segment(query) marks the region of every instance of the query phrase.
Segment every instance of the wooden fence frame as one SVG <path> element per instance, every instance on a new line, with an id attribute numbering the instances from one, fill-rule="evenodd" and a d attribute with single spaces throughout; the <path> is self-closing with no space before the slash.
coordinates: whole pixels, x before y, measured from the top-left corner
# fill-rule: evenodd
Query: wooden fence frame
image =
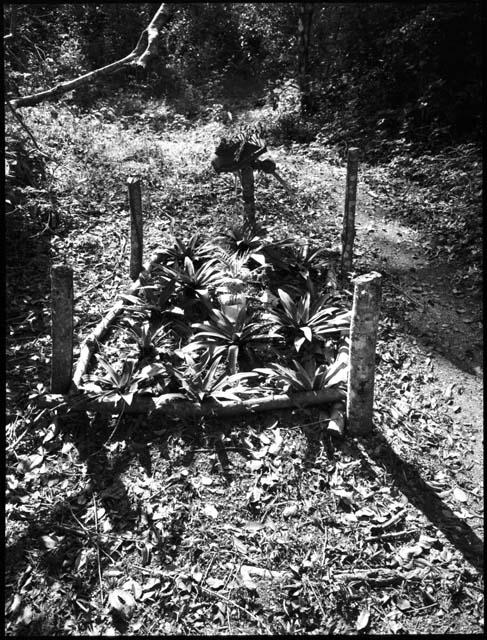
<path id="1" fill-rule="evenodd" d="M 42 406 L 53 408 L 66 406 L 74 410 L 85 410 L 116 414 L 122 411 L 129 414 L 149 413 L 155 411 L 170 415 L 198 417 L 209 415 L 228 416 L 296 407 L 331 405 L 330 419 L 336 423 L 338 412 L 345 402 L 348 431 L 354 435 L 365 435 L 372 430 L 375 351 L 380 306 L 381 274 L 372 272 L 355 278 L 349 347 L 340 351 L 341 363 L 348 368 L 347 391 L 337 388 L 330 388 L 315 392 L 306 392 L 268 396 L 235 402 L 196 404 L 187 400 L 139 395 L 129 406 L 122 400 L 115 402 L 90 399 L 79 389 L 83 375 L 87 372 L 92 357 L 114 321 L 124 309 L 124 298 L 120 298 L 83 342 L 75 371 L 71 379 L 73 344 L 73 301 L 72 270 L 65 265 L 55 265 L 51 270 L 52 293 L 52 391 L 41 399 Z M 128 179 L 131 216 L 131 253 L 130 276 L 137 279 L 124 295 L 134 295 L 148 278 L 155 265 L 161 261 L 162 254 L 156 252 L 142 268 L 142 215 L 140 181 Z M 244 203 L 253 203 L 253 181 L 247 180 L 248 190 Z M 356 191 L 356 163 L 349 162 L 350 171 L 355 174 L 354 194 Z M 348 176 L 346 202 L 350 203 L 349 182 Z M 356 150 L 350 150 L 352 157 L 356 159 Z"/>

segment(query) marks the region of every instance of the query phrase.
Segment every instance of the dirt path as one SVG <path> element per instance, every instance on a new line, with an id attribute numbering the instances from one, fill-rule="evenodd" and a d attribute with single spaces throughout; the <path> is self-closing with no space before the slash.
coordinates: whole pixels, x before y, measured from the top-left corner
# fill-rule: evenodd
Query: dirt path
<path id="1" fill-rule="evenodd" d="M 425 408 L 430 407 L 444 414 L 445 424 L 452 420 L 452 437 L 457 437 L 466 459 L 462 471 L 464 485 L 476 488 L 477 495 L 472 496 L 472 506 L 480 515 L 470 523 L 483 537 L 483 375 L 482 299 L 462 281 L 462 270 L 455 264 L 429 258 L 420 232 L 398 221 L 392 212 L 395 203 L 393 195 L 380 201 L 367 183 L 366 170 L 359 177 L 356 218 L 355 267 L 359 273 L 375 269 L 384 275 L 383 315 L 395 319 L 397 332 L 405 348 L 414 353 L 413 366 L 419 376 L 428 371 L 421 388 L 422 401 Z M 295 145 L 289 150 L 281 147 L 270 152 L 283 174 L 305 198 L 308 190 L 320 191 L 321 202 L 316 203 L 316 217 L 314 221 L 303 220 L 302 232 L 312 239 L 315 226 L 322 238 L 324 227 L 336 240 L 340 234 L 344 198 L 345 168 L 326 157 L 318 146 Z"/>
<path id="2" fill-rule="evenodd" d="M 385 275 L 384 289 L 394 294 L 385 303 L 385 311 L 397 319 L 405 340 L 414 342 L 418 351 L 418 357 L 428 364 L 431 380 L 425 383 L 424 398 L 433 398 L 433 402 L 451 418 L 454 432 L 459 434 L 466 443 L 464 474 L 467 485 L 480 488 L 476 505 L 481 509 L 483 502 L 483 372 L 482 368 L 483 340 L 481 317 L 481 301 L 458 282 L 456 266 L 439 261 L 429 261 L 424 251 L 420 233 L 389 217 L 387 208 L 375 206 L 372 197 L 366 193 L 366 185 L 362 185 L 357 202 L 357 245 L 360 265 L 375 269 Z M 482 517 L 475 521 L 476 528 L 482 528 Z"/>

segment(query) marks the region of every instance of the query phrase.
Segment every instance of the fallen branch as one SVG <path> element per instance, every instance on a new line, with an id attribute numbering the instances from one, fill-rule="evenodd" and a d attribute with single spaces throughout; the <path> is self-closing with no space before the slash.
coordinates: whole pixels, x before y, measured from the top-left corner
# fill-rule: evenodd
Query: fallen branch
<path id="1" fill-rule="evenodd" d="M 74 391 L 79 387 L 82 377 L 86 372 L 91 358 L 98 348 L 98 344 L 103 338 L 116 317 L 121 313 L 125 303 L 122 298 L 114 305 L 83 342 L 80 349 L 80 353 L 72 381 L 72 387 Z M 138 278 L 131 288 L 126 293 L 126 295 L 134 295 L 141 286 L 144 280 L 150 273 L 152 269 L 160 260 L 160 254 L 154 253 L 149 261 L 144 265 L 143 269 Z"/>
<path id="2" fill-rule="evenodd" d="M 407 578 L 404 575 L 392 569 L 379 568 L 377 569 L 373 569 L 357 570 L 353 572 L 342 572 L 334 573 L 334 577 L 344 581 L 364 581 L 374 585 L 381 586 L 390 585 Z"/>
<path id="3" fill-rule="evenodd" d="M 325 389 L 318 391 L 310 391 L 291 394 L 273 395 L 234 402 L 210 403 L 199 404 L 186 400 L 174 400 L 174 394 L 169 394 L 156 397 L 142 395 L 135 398 L 129 406 L 121 399 L 117 401 L 104 401 L 90 398 L 79 392 L 65 395 L 57 394 L 47 394 L 39 399 L 39 404 L 44 407 L 50 407 L 63 402 L 73 410 L 84 410 L 102 413 L 118 414 L 123 410 L 128 414 L 142 414 L 155 412 L 172 417 L 202 417 L 206 416 L 223 417 L 230 417 L 264 411 L 272 411 L 291 408 L 298 408 L 335 402 L 344 398 L 345 392 L 340 389 Z"/>
<path id="4" fill-rule="evenodd" d="M 130 65 L 145 68 L 148 61 L 157 51 L 157 42 L 160 31 L 172 18 L 174 9 L 173 4 L 162 3 L 150 23 L 142 33 L 133 51 L 123 58 L 72 80 L 62 82 L 50 89 L 26 96 L 22 96 L 9 101 L 13 108 L 37 105 L 44 100 L 57 97 L 63 94 L 78 88 L 95 80 Z"/>
<path id="5" fill-rule="evenodd" d="M 383 523 L 377 525 L 373 525 L 373 529 L 380 532 L 390 527 L 395 524 L 406 514 L 407 508 L 404 508 Z"/>
<path id="6" fill-rule="evenodd" d="M 17 17 L 17 13 L 18 7 L 15 3 L 11 5 L 10 24 L 10 29 L 9 33 L 3 36 L 4 43 L 14 38 L 16 31 Z"/>
<path id="7" fill-rule="evenodd" d="M 289 194 L 294 196 L 295 192 L 291 186 L 275 171 L 270 174 L 285 188 L 285 189 Z"/>
<path id="8" fill-rule="evenodd" d="M 48 155 L 44 152 L 42 150 L 39 146 L 34 136 L 21 117 L 17 112 L 12 104 L 11 101 L 7 103 L 11 111 L 16 119 L 27 134 L 31 139 L 37 149 L 43 157 L 50 159 Z"/>
<path id="9" fill-rule="evenodd" d="M 370 542 L 374 541 L 383 540 L 397 539 L 403 537 L 417 533 L 417 530 L 404 530 L 406 531 L 394 532 L 386 533 L 368 536 L 365 540 L 366 542 Z"/>

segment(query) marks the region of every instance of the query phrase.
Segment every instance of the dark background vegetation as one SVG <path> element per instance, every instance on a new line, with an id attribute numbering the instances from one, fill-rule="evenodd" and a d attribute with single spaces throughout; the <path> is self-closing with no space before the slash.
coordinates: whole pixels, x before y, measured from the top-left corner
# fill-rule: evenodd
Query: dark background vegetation
<path id="1" fill-rule="evenodd" d="M 291 101 L 290 86 L 299 81 L 299 54 L 307 57 L 309 104 L 306 113 L 282 110 L 280 128 L 288 139 L 312 141 L 318 134 L 325 143 L 347 140 L 348 144 L 371 144 L 371 153 L 395 151 L 399 146 L 420 144 L 423 150 L 431 150 L 479 138 L 481 130 L 481 37 L 483 21 L 480 1 L 459 3 L 311 3 L 309 48 L 303 55 L 299 49 L 298 22 L 305 3 L 181 3 L 167 30 L 159 58 L 153 60 L 147 72 L 131 70 L 120 71 L 88 90 L 80 89 L 75 99 L 89 107 L 93 99 L 118 89 L 143 96 L 171 98 L 186 116 L 198 116 L 208 99 L 223 101 L 243 88 L 257 91 L 270 103 Z M 18 4 L 17 33 L 7 56 L 7 93 L 13 96 L 46 88 L 59 81 L 96 68 L 126 55 L 135 45 L 140 33 L 157 9 L 158 3 Z M 4 8 L 7 26 L 11 9 Z"/>

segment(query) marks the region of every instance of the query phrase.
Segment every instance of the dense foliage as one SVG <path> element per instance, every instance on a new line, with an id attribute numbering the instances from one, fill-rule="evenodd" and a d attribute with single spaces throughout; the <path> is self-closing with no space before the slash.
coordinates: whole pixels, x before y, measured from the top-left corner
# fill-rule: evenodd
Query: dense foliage
<path id="1" fill-rule="evenodd" d="M 343 4 L 314 3 L 309 6 L 311 31 L 306 53 L 299 50 L 299 15 L 304 3 L 175 3 L 176 10 L 161 47 L 161 55 L 146 71 L 121 71 L 88 92 L 80 91 L 77 99 L 87 101 L 93 93 L 100 94 L 116 85 L 136 87 L 152 95 L 164 95 L 174 100 L 185 114 L 198 115 L 204 95 L 221 101 L 229 85 L 237 94 L 245 78 L 245 89 L 260 88 L 269 103 L 280 110 L 281 124 L 292 139 L 312 139 L 321 133 L 321 140 L 357 142 L 365 139 L 387 152 L 388 146 L 417 141 L 433 146 L 455 143 L 480 134 L 481 120 L 481 2 Z M 7 88 L 12 96 L 47 87 L 57 80 L 65 79 L 123 57 L 132 49 L 157 7 L 156 3 L 17 5 L 16 34 L 7 51 Z M 304 119 L 292 94 L 297 91 L 301 55 L 307 55 L 311 109 Z M 7 25 L 13 9 L 4 8 Z"/>

